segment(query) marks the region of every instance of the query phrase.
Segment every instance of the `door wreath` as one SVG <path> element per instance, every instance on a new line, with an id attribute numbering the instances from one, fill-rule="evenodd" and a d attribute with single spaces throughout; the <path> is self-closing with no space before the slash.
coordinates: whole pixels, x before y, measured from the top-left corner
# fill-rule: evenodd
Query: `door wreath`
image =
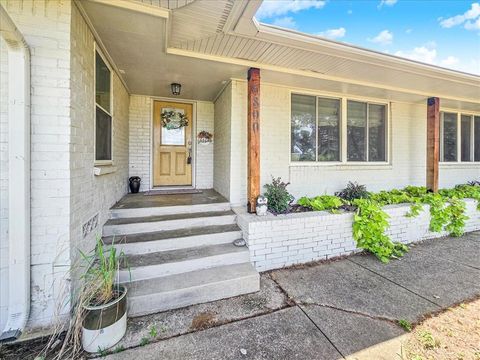
<path id="1" fill-rule="evenodd" d="M 167 130 L 178 129 L 188 126 L 188 120 L 185 114 L 179 112 L 179 111 L 172 110 L 170 111 L 164 111 L 161 113 L 162 123 L 162 127 L 166 128 Z"/>

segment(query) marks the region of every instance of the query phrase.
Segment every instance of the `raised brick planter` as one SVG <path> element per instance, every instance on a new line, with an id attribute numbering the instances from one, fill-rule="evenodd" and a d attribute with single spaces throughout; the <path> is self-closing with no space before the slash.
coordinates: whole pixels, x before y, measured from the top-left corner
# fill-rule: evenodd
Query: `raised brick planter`
<path id="1" fill-rule="evenodd" d="M 264 217 L 249 214 L 243 209 L 236 209 L 238 216 L 237 220 L 250 251 L 251 260 L 258 271 L 263 271 L 280 268 L 286 266 L 347 255 L 360 251 L 356 246 L 352 233 L 353 213 L 332 214 L 324 211 L 291 214 L 274 216 L 270 214 Z M 409 218 L 404 215 L 411 209 L 408 204 L 385 206 L 385 210 L 389 215 L 390 227 L 387 232 L 392 240 L 408 244 L 431 238 L 447 235 L 446 233 L 436 233 L 429 231 L 430 214 L 428 206 L 424 206 L 424 210 L 417 217 Z M 466 199 L 466 215 L 470 218 L 466 221 L 465 232 L 480 230 L 480 212 L 476 208 L 477 204 L 475 200 Z"/>

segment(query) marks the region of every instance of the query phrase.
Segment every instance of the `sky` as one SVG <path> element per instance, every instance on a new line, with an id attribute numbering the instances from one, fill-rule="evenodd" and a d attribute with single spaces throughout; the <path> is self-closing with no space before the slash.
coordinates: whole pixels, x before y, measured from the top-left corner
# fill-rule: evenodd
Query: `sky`
<path id="1" fill-rule="evenodd" d="M 370 49 L 464 72 L 480 75 L 480 1 L 448 0 L 264 0 L 256 15 L 257 20 L 263 23 L 270 24 Z"/>

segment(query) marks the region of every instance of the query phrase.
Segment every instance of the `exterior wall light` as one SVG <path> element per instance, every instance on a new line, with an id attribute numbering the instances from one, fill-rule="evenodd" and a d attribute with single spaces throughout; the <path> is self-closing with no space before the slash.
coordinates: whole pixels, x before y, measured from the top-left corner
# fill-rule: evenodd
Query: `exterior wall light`
<path id="1" fill-rule="evenodd" d="M 171 90 L 173 95 L 180 95 L 181 89 L 181 84 L 177 83 L 172 83 L 171 86 Z"/>

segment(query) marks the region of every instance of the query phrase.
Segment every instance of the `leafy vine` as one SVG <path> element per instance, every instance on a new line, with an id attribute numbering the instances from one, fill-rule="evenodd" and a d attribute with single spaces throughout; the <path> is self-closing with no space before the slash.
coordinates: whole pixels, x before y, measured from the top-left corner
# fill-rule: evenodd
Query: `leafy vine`
<path id="1" fill-rule="evenodd" d="M 389 226 L 389 216 L 382 208 L 387 205 L 406 203 L 410 204 L 410 210 L 406 213 L 405 217 L 416 217 L 423 211 L 425 205 L 429 205 L 430 217 L 429 229 L 433 232 L 440 232 L 445 231 L 453 236 L 460 236 L 464 233 L 465 223 L 468 218 L 465 214 L 466 206 L 464 199 L 471 198 L 477 200 L 477 210 L 480 210 L 480 186 L 474 185 L 459 185 L 452 189 L 443 189 L 436 193 L 428 192 L 425 187 L 408 186 L 402 190 L 395 189 L 388 191 L 381 191 L 377 193 L 369 193 L 368 198 L 359 198 L 348 200 L 333 195 L 323 195 L 312 198 L 302 197 L 298 203 L 303 206 L 317 211 L 322 210 L 328 210 L 333 213 L 338 213 L 339 209 L 351 206 L 356 207 L 353 224 L 353 235 L 358 247 L 373 253 L 383 262 L 387 262 L 392 258 L 401 257 L 409 248 L 404 244 L 393 242 L 386 233 Z"/>

